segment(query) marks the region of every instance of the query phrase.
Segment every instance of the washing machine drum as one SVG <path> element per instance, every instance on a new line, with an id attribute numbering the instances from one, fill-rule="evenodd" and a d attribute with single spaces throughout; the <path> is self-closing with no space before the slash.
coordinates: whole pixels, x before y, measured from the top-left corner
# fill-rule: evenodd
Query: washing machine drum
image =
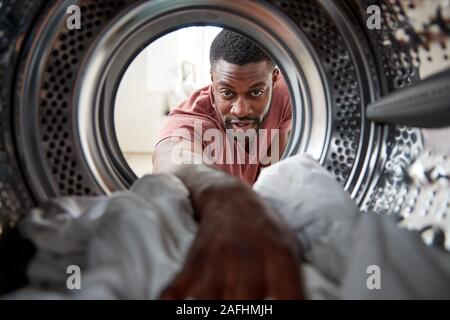
<path id="1" fill-rule="evenodd" d="M 40 0 L 5 0 L 0 10 L 0 182 L 1 254 L 26 262 L 23 244 L 14 230 L 18 220 L 32 207 L 51 197 L 63 195 L 93 195 L 106 194 L 126 188 L 136 179 L 120 151 L 114 130 L 113 120 L 115 95 L 122 76 L 132 59 L 147 45 L 157 38 L 180 27 L 196 25 L 218 25 L 238 31 L 250 37 L 268 51 L 281 68 L 290 89 L 293 106 L 293 128 L 286 156 L 306 152 L 311 154 L 329 170 L 365 211 L 401 213 L 411 188 L 407 173 L 410 166 L 424 151 L 420 128 L 369 121 L 366 115 L 368 105 L 390 93 L 419 81 L 420 53 L 416 42 L 400 40 L 397 30 L 403 30 L 406 36 L 414 34 L 404 7 L 385 1 L 272 0 L 268 1 L 212 0 L 181 1 L 95 0 L 46 1 Z M 79 26 L 73 18 L 78 14 L 81 19 Z M 17 284 L 21 279 L 9 280 Z"/>

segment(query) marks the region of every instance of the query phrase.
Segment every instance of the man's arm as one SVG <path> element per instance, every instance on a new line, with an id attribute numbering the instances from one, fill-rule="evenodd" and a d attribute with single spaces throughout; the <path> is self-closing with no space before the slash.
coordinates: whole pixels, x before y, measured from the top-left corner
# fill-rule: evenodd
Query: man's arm
<path id="1" fill-rule="evenodd" d="M 302 292 L 298 253 L 296 242 L 288 228 L 273 210 L 268 206 L 247 186 L 237 179 L 217 170 L 202 166 L 189 166 L 175 173 L 183 182 L 190 192 L 196 219 L 199 223 L 198 233 L 182 270 L 163 294 L 161 298 L 176 299 L 192 298 L 199 299 L 299 299 L 303 297 Z"/>
<path id="2" fill-rule="evenodd" d="M 153 154 L 152 160 L 153 160 L 153 173 L 162 172 L 173 172 L 182 167 L 187 165 L 200 164 L 203 162 L 202 153 L 202 145 L 198 142 L 196 143 L 183 138 L 171 137 L 165 139 L 158 143 Z"/>

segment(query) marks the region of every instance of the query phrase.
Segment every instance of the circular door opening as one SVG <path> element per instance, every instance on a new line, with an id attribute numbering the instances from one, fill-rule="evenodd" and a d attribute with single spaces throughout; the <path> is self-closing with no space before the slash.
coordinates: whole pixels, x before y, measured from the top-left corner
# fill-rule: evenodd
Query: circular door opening
<path id="1" fill-rule="evenodd" d="M 196 92 L 207 89 L 211 84 L 210 48 L 213 40 L 223 28 L 211 26 L 196 26 L 178 29 L 157 39 L 139 53 L 129 65 L 122 77 L 116 95 L 114 107 L 114 125 L 115 135 L 121 152 L 131 170 L 138 177 L 152 173 L 152 158 L 157 144 L 160 140 L 162 131 L 170 113 L 178 108 Z M 271 115 L 284 116 L 290 116 L 284 123 L 291 123 L 292 108 L 289 102 L 289 111 L 285 113 L 278 102 L 292 101 L 288 92 L 286 96 L 281 100 L 277 97 L 276 103 L 272 98 L 270 108 L 278 111 L 271 111 Z M 271 155 L 275 162 L 281 158 L 284 152 L 290 153 L 285 147 L 281 146 L 276 154 Z M 230 154 L 229 157 L 217 157 L 218 162 L 225 163 L 225 158 L 232 158 Z M 284 82 L 282 72 L 278 72 L 277 80 Z M 258 130 L 260 138 L 265 133 L 263 128 Z M 277 144 L 281 143 L 278 138 Z"/>

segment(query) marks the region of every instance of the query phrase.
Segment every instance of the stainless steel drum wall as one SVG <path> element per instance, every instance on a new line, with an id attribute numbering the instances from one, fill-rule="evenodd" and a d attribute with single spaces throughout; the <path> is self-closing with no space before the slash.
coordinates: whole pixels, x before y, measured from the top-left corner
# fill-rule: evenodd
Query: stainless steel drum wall
<path id="1" fill-rule="evenodd" d="M 26 168 L 35 167 L 31 170 L 25 170 L 36 196 L 40 199 L 58 195 L 92 195 L 100 192 L 84 168 L 82 156 L 76 149 L 73 133 L 74 122 L 72 108 L 72 100 L 74 93 L 74 85 L 83 57 L 100 31 L 125 5 L 125 1 L 78 1 L 82 14 L 82 28 L 78 30 L 68 30 L 65 23 L 66 9 L 73 1 L 61 2 L 51 7 L 50 12 L 41 23 L 45 26 L 43 31 L 36 27 L 30 39 L 33 43 L 24 68 L 24 82 L 19 84 L 17 94 L 18 111 L 19 115 L 17 133 L 20 143 L 24 143 L 22 148 L 18 149 Z M 35 88 L 33 97 L 26 93 Z M 45 187 L 36 187 L 36 183 Z"/>
<path id="2" fill-rule="evenodd" d="M 335 176 L 338 181 L 345 184 L 349 178 L 357 155 L 361 132 L 365 127 L 362 116 L 363 112 L 362 107 L 363 102 L 356 72 L 355 62 L 343 37 L 322 7 L 311 1 L 281 1 L 279 4 L 282 10 L 296 22 L 308 36 L 314 46 L 328 76 L 333 117 L 331 132 L 331 146 L 325 158 L 325 165 Z"/>

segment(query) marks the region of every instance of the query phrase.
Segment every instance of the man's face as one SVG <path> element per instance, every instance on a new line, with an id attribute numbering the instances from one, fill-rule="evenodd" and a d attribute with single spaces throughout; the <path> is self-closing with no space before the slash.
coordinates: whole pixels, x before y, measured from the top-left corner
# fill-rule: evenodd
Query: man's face
<path id="1" fill-rule="evenodd" d="M 268 113 L 271 103 L 273 86 L 276 82 L 279 71 L 266 61 L 255 63 L 250 63 L 242 66 L 229 63 L 223 60 L 219 60 L 211 70 L 213 97 L 216 108 L 222 119 L 226 129 L 240 130 L 245 131 L 249 129 L 259 129 Z"/>

